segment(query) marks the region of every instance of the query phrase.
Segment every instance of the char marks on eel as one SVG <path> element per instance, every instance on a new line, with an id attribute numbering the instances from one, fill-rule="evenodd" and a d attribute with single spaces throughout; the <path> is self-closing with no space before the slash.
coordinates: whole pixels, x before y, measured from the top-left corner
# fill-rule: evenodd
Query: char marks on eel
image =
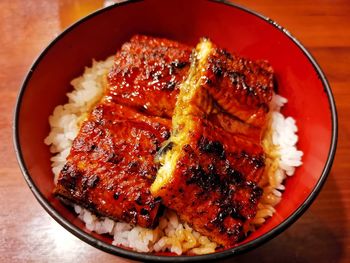
<path id="1" fill-rule="evenodd" d="M 130 41 L 122 46 L 121 51 L 117 53 L 115 60 L 115 65 L 108 76 L 110 88 L 107 94 L 113 102 L 133 107 L 142 112 L 155 116 L 171 118 L 179 89 L 179 85 L 186 77 L 190 63 L 191 48 L 187 46 L 174 41 L 137 35 L 133 37 Z"/>
<path id="2" fill-rule="evenodd" d="M 197 46 L 192 58 L 192 63 L 186 80 L 182 83 L 172 119 L 172 134 L 158 158 L 161 165 L 155 181 L 151 187 L 151 193 L 155 196 L 160 196 L 165 206 L 175 210 L 182 220 L 189 223 L 194 229 L 203 234 L 225 247 L 231 247 L 244 238 L 250 220 L 254 218 L 262 192 L 258 184 L 265 168 L 265 155 L 260 143 L 262 133 L 265 126 L 266 116 L 273 89 L 272 70 L 265 62 L 261 64 L 233 57 L 225 51 L 218 49 L 208 39 L 203 39 Z M 224 124 L 221 120 L 224 117 L 230 125 Z M 257 73 L 256 77 L 250 76 Z"/>
<path id="3" fill-rule="evenodd" d="M 99 215 L 126 222 L 143 227 L 154 227 L 158 222 L 160 199 L 153 197 L 150 193 L 149 188 L 155 177 L 158 167 L 154 161 L 154 157 L 160 146 L 170 136 L 171 118 L 180 84 L 185 77 L 189 66 L 189 58 L 191 51 L 189 47 L 170 40 L 143 36 L 134 36 L 129 42 L 124 44 L 121 49 L 116 55 L 114 66 L 108 77 L 109 84 L 101 101 L 94 107 L 81 127 L 78 135 L 75 139 L 65 165 L 59 175 L 54 194 L 62 198 L 67 199 L 88 209 Z"/>

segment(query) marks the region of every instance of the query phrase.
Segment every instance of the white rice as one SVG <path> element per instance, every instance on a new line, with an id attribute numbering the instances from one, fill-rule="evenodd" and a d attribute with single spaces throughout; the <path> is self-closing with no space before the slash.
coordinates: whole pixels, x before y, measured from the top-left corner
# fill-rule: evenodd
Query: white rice
<path id="1" fill-rule="evenodd" d="M 85 223 L 88 230 L 103 234 L 109 234 L 113 236 L 113 245 L 127 247 L 140 252 L 150 252 L 169 251 L 180 255 L 185 252 L 195 254 L 205 254 L 214 252 L 217 244 L 195 231 L 188 225 L 180 221 L 178 217 L 173 211 L 167 210 L 160 220 L 157 229 L 148 229 L 122 222 L 116 222 L 108 218 L 97 217 L 87 210 L 74 204 L 75 211 Z M 301 158 L 303 153 L 297 150 L 296 145 L 298 140 L 296 123 L 292 117 L 285 117 L 279 111 L 288 100 L 278 95 L 274 95 L 271 103 L 270 124 L 263 139 L 263 147 L 266 153 L 266 169 L 260 184 L 263 189 L 263 196 L 259 204 L 257 213 L 251 224 L 251 231 L 264 223 L 266 219 L 274 214 L 275 210 L 274 206 L 280 201 L 285 188 L 283 183 L 287 176 L 293 176 L 296 167 L 302 165 Z M 107 60 L 99 62 L 93 61 L 92 67 L 86 68 L 84 74 L 72 81 L 73 91 L 67 94 L 69 100 L 66 104 L 57 106 L 49 119 L 51 130 L 49 136 L 44 140 L 45 144 L 50 145 L 50 151 L 55 155 L 51 158 L 52 164 L 52 170 L 55 176 L 55 184 L 60 171 L 65 163 L 74 139 L 78 133 L 80 125 L 94 105 L 102 96 L 104 90 L 106 74 L 113 65 L 113 57 L 109 57 Z"/>
<path id="2" fill-rule="evenodd" d="M 94 61 L 91 68 L 86 67 L 83 75 L 71 81 L 71 84 L 74 88 L 72 92 L 67 93 L 68 103 L 56 107 L 53 113 L 49 118 L 49 122 L 51 129 L 47 138 L 45 138 L 44 143 L 50 146 L 50 152 L 56 155 L 51 158 L 52 164 L 52 170 L 55 176 L 55 183 L 57 183 L 57 178 L 60 171 L 63 167 L 65 163 L 74 139 L 78 133 L 80 125 L 93 105 L 99 101 L 103 94 L 106 74 L 113 65 L 114 61 L 114 57 L 112 56 L 101 62 Z"/>

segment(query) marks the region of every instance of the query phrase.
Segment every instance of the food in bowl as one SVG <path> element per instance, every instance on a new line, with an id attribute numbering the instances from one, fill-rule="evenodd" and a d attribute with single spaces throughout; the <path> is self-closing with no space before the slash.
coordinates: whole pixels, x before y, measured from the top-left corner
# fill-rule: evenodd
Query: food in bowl
<path id="1" fill-rule="evenodd" d="M 82 76 L 72 81 L 74 89 L 68 96 L 70 101 L 65 105 L 57 107 L 50 118 L 51 132 L 45 141 L 56 155 L 52 159 L 56 182 L 55 195 L 73 203 L 76 211 L 85 222 L 88 229 L 101 233 L 111 233 L 114 237 L 113 244 L 143 252 L 169 251 L 178 254 L 202 254 L 211 253 L 218 249 L 232 247 L 272 215 L 284 189 L 283 180 L 294 173 L 294 169 L 301 164 L 302 153 L 296 149 L 297 138 L 295 121 L 291 117 L 286 118 L 278 111 L 287 100 L 274 93 L 272 67 L 265 61 L 253 61 L 232 55 L 226 51 L 215 47 L 210 40 L 202 40 L 191 56 L 192 48 L 174 41 L 144 36 L 136 36 L 124 44 L 115 57 L 102 62 L 95 62 Z"/>

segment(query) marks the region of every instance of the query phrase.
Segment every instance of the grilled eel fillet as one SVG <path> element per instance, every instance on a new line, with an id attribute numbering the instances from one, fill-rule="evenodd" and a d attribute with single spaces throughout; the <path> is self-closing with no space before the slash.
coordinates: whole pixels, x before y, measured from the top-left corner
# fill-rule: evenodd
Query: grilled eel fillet
<path id="1" fill-rule="evenodd" d="M 99 215 L 145 227 L 154 227 L 157 223 L 157 217 L 161 199 L 154 198 L 150 193 L 149 188 L 155 177 L 158 167 L 154 162 L 154 156 L 163 141 L 169 138 L 170 134 L 171 120 L 166 118 L 172 116 L 179 84 L 184 79 L 189 67 L 190 48 L 169 40 L 142 36 L 135 36 L 127 43 L 122 46 L 121 50 L 116 55 L 115 64 L 108 77 L 109 85 L 102 100 L 97 104 L 81 127 L 78 135 L 74 141 L 66 164 L 60 173 L 54 194 L 62 198 L 67 199 L 84 207 Z"/>
<path id="2" fill-rule="evenodd" d="M 154 198 L 150 193 L 149 188 L 155 177 L 158 167 L 154 162 L 154 156 L 163 141 L 169 137 L 170 120 L 157 117 L 147 117 L 125 106 L 104 101 L 95 107 L 86 121 L 82 124 L 79 134 L 74 141 L 65 165 L 60 173 L 54 194 L 69 200 L 86 208 L 101 216 L 106 216 L 115 220 L 120 220 L 145 227 L 152 227 L 156 225 L 160 203 L 160 199 Z"/>
<path id="3" fill-rule="evenodd" d="M 241 127 L 253 127 L 259 132 L 263 127 L 272 91 L 272 70 L 266 65 L 264 69 L 253 63 L 243 65 L 226 52 L 216 48 L 210 41 L 204 39 L 197 45 L 187 79 L 181 86 L 172 121 L 172 135 L 160 152 L 157 157 L 162 166 L 158 171 L 156 179 L 151 187 L 151 192 L 154 196 L 161 197 L 164 205 L 176 211 L 182 219 L 192 225 L 194 229 L 210 238 L 225 247 L 233 246 L 243 238 L 249 220 L 255 216 L 258 202 L 262 194 L 262 189 L 257 186 L 265 166 L 264 152 L 256 136 L 250 137 L 248 133 L 242 133 Z M 236 125 L 226 128 L 219 122 L 217 117 L 223 114 L 236 123 L 241 123 L 240 127 Z M 264 71 L 258 78 L 250 75 L 255 71 Z"/>
<path id="4" fill-rule="evenodd" d="M 186 77 L 190 64 L 190 57 L 192 48 L 176 42 L 165 39 L 136 35 L 130 41 L 122 46 L 121 51 L 117 53 L 115 60 L 115 65 L 108 76 L 110 87 L 107 95 L 111 97 L 114 102 L 132 107 L 146 114 L 161 117 L 172 118 L 174 108 L 177 96 L 179 92 L 179 85 Z"/>

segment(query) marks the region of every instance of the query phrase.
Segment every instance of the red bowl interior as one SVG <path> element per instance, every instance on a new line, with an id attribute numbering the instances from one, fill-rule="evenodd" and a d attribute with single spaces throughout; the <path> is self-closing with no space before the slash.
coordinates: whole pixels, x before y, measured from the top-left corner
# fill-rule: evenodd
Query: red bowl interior
<path id="1" fill-rule="evenodd" d="M 25 82 L 18 100 L 16 120 L 16 136 L 20 162 L 26 178 L 39 200 L 51 214 L 71 231 L 75 232 L 76 227 L 89 233 L 75 215 L 58 201 L 52 197 L 53 177 L 50 167 L 50 153 L 48 148 L 43 142 L 49 131 L 48 118 L 56 105 L 65 103 L 66 99 L 65 94 L 71 89 L 69 81 L 82 74 L 85 66 L 90 65 L 92 58 L 103 59 L 115 53 L 125 41 L 135 34 L 146 34 L 165 37 L 193 45 L 203 36 L 211 38 L 217 45 L 237 54 L 254 59 L 267 59 L 275 70 L 279 93 L 286 97 L 289 101 L 283 112 L 297 120 L 299 140 L 298 146 L 304 153 L 303 166 L 297 169 L 295 175 L 286 181 L 286 190 L 274 216 L 248 238 L 244 243 L 252 241 L 266 234 L 287 220 L 297 216 L 310 201 L 309 197 L 314 191 L 318 192 L 321 182 L 320 178 L 330 166 L 329 154 L 333 150 L 336 133 L 336 121 L 335 110 L 331 104 L 332 99 L 326 82 L 312 61 L 295 41 L 279 27 L 268 21 L 243 9 L 212 1 L 171 1 L 151 0 L 124 4 L 101 11 L 81 21 L 66 31 L 45 50 L 34 65 Z M 91 234 L 97 239 L 110 243 L 111 239 L 95 234 Z"/>

